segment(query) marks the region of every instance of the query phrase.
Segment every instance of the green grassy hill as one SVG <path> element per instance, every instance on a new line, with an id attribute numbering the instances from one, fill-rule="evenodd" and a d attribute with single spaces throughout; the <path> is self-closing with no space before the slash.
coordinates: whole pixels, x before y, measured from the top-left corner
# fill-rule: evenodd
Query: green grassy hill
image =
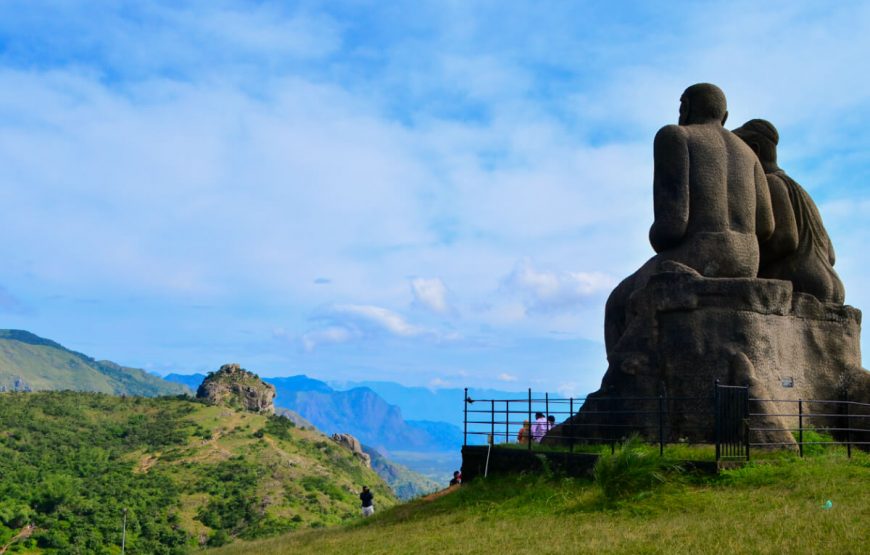
<path id="1" fill-rule="evenodd" d="M 436 495 L 399 506 L 349 526 L 327 530 L 298 532 L 266 540 L 242 543 L 215 550 L 215 555 L 266 555 L 332 553 L 403 554 L 428 553 L 489 555 L 493 553 L 538 555 L 588 553 L 638 554 L 713 553 L 791 554 L 814 553 L 864 554 L 870 542 L 870 456 L 855 452 L 850 462 L 842 450 L 809 458 L 784 457 L 775 462 L 758 463 L 710 477 L 683 474 L 669 475 L 663 486 L 642 488 L 620 499 L 609 499 L 597 482 L 527 474 L 476 481 L 446 495 Z"/>
<path id="2" fill-rule="evenodd" d="M 205 405 L 186 398 L 115 397 L 102 394 L 70 392 L 8 393 L 0 393 L 0 549 L 30 523 L 37 527 L 29 539 L 14 543 L 9 552 L 120 553 L 122 512 L 127 507 L 127 554 L 186 553 L 204 544 L 219 545 L 240 538 L 253 539 L 298 529 L 326 527 L 354 520 L 358 515 L 358 492 L 363 483 L 373 488 L 379 507 L 387 508 L 396 502 L 387 485 L 353 455 L 316 431 L 297 429 L 288 419 Z"/>
<path id="3" fill-rule="evenodd" d="M 56 390 L 90 391 L 103 393 L 148 396 L 171 395 L 191 392 L 186 386 L 164 380 L 139 369 L 123 367 L 110 361 L 98 361 L 83 354 L 70 350 L 55 342 L 22 330 L 0 330 L 0 391 L 25 390 L 29 391 Z"/>

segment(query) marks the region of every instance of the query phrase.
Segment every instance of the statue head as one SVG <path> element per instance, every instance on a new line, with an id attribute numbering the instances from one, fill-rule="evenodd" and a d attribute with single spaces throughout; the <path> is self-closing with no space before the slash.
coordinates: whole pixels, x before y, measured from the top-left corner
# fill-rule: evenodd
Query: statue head
<path id="1" fill-rule="evenodd" d="M 722 90 L 716 86 L 708 83 L 700 83 L 688 87 L 681 96 L 679 125 L 684 125 L 717 122 L 723 126 L 728 116 L 726 99 Z"/>
<path id="2" fill-rule="evenodd" d="M 779 138 L 778 132 L 774 126 L 769 121 L 761 119 L 752 119 L 733 131 L 733 133 L 742 139 L 756 154 L 764 167 L 766 171 L 777 169 L 777 146 Z"/>

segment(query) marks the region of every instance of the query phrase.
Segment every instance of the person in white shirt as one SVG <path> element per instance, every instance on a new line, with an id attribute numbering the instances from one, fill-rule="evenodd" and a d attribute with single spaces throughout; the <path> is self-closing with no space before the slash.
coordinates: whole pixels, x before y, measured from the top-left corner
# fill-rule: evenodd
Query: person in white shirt
<path id="1" fill-rule="evenodd" d="M 537 412 L 535 416 L 535 421 L 532 427 L 532 438 L 535 443 L 540 443 L 546 433 L 547 429 L 547 421 L 543 413 Z"/>

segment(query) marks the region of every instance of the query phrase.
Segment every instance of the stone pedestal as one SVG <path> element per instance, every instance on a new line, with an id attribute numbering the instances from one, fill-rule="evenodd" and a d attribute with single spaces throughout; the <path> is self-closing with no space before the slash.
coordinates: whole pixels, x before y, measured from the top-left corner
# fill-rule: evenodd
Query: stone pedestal
<path id="1" fill-rule="evenodd" d="M 619 437 L 618 431 L 634 429 L 649 437 L 658 437 L 659 419 L 655 402 L 607 402 L 604 398 L 619 397 L 655 398 L 666 397 L 664 427 L 667 440 L 711 441 L 714 428 L 712 401 L 715 380 L 732 385 L 750 385 L 750 398 L 792 401 L 812 399 L 870 401 L 870 373 L 861 368 L 860 343 L 861 311 L 849 306 L 821 303 L 812 296 L 794 292 L 788 281 L 745 278 L 705 278 L 687 267 L 673 262 L 661 264 L 661 272 L 652 276 L 647 285 L 630 296 L 626 331 L 608 355 L 609 366 L 599 391 L 591 395 L 573 423 L 596 437 Z M 751 403 L 751 410 L 767 415 L 753 419 L 753 427 L 775 429 L 752 438 L 776 443 L 794 443 L 788 430 L 797 428 L 797 419 L 777 415 L 797 413 L 797 403 L 771 402 Z M 837 416 L 812 419 L 813 426 L 843 427 Z M 805 411 L 836 413 L 841 407 L 815 405 Z M 602 419 L 594 413 L 604 410 L 625 412 Z M 628 414 L 638 408 L 643 414 Z"/>

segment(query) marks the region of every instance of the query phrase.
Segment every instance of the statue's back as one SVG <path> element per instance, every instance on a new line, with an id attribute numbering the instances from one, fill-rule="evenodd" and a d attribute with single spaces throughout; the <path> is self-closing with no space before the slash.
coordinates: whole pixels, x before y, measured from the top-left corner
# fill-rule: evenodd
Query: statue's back
<path id="1" fill-rule="evenodd" d="M 754 235 L 756 230 L 755 222 L 757 177 L 760 170 L 756 156 L 742 141 L 724 128 L 713 125 L 691 125 L 685 127 L 690 161 L 690 189 L 691 207 L 687 233 L 720 232 L 734 232 Z"/>
<path id="2" fill-rule="evenodd" d="M 669 252 L 660 254 L 661 259 L 675 260 L 693 268 L 703 275 L 711 277 L 755 277 L 758 269 L 759 256 L 756 221 L 757 188 L 766 185 L 763 181 L 763 172 L 753 152 L 738 138 L 719 125 L 684 125 L 689 161 L 689 190 L 690 206 L 688 223 L 683 244 Z"/>

